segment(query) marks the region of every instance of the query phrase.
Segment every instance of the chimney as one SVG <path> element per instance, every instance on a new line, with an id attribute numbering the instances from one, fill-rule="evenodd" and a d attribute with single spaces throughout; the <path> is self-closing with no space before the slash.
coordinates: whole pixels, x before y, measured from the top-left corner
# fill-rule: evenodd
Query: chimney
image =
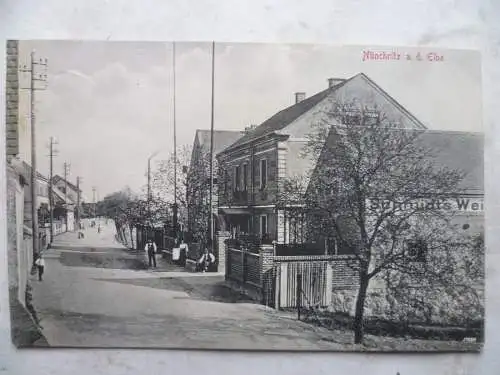
<path id="1" fill-rule="evenodd" d="M 304 100 L 306 96 L 306 93 L 304 92 L 296 92 L 295 95 L 295 102 L 296 104 Z"/>
<path id="2" fill-rule="evenodd" d="M 246 127 L 245 126 L 244 133 L 247 134 L 253 131 L 257 126 L 258 125 L 252 124 L 250 125 Z"/>
<path id="3" fill-rule="evenodd" d="M 337 78 L 329 78 L 328 81 L 328 87 L 330 88 L 339 84 L 345 81 L 345 79 Z"/>

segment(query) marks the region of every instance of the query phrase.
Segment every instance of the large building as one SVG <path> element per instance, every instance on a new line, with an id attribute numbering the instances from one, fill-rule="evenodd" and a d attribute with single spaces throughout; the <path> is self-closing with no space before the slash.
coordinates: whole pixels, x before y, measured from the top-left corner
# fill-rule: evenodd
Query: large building
<path id="1" fill-rule="evenodd" d="M 308 137 L 317 125 L 326 121 L 332 125 L 339 124 L 338 119 L 331 117 L 329 112 L 335 103 L 352 103 L 358 101 L 369 104 L 390 115 L 394 120 L 391 125 L 402 128 L 425 129 L 424 125 L 365 74 L 361 73 L 347 79 L 329 79 L 326 89 L 308 98 L 304 93 L 296 93 L 294 104 L 271 117 L 217 155 L 219 166 L 219 209 L 222 225 L 235 236 L 249 235 L 255 237 L 258 242 L 270 242 L 285 243 L 291 241 L 290 234 L 294 224 L 285 215 L 285 210 L 278 208 L 278 199 L 281 187 L 287 179 L 298 177 L 308 178 L 316 162 L 312 156 L 304 154 L 304 148 L 308 141 Z"/>
<path id="2" fill-rule="evenodd" d="M 379 126 L 369 128 L 338 126 L 330 129 L 309 184 L 303 209 L 306 214 L 304 224 L 308 239 L 326 244 L 329 253 L 339 258 L 350 259 L 348 268 L 334 270 L 333 308 L 352 315 L 361 284 L 367 286 L 366 314 L 409 320 L 433 322 L 463 322 L 483 319 L 484 294 L 484 136 L 480 133 L 449 131 L 394 129 Z"/>

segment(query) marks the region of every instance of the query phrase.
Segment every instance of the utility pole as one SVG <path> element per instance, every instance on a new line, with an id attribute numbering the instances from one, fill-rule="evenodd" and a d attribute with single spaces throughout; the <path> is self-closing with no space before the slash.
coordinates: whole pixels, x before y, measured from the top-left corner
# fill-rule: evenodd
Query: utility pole
<path id="1" fill-rule="evenodd" d="M 175 42 L 173 42 L 173 126 L 174 134 L 173 138 L 174 144 L 174 194 L 173 217 L 173 223 L 174 235 L 177 240 L 178 234 L 177 230 L 178 224 L 178 218 L 177 195 L 177 150 L 176 127 L 176 68 L 175 64 L 176 62 L 175 58 L 176 53 L 175 48 Z"/>
<path id="2" fill-rule="evenodd" d="M 215 62 L 215 41 L 212 44 L 212 62 L 211 101 L 211 121 L 210 144 L 210 179 L 209 202 L 209 227 L 210 233 L 209 237 L 210 241 L 210 247 L 213 249 L 214 244 L 213 243 L 214 228 L 213 215 L 213 186 L 214 182 L 213 175 L 214 143 L 213 139 L 214 133 L 214 84 Z"/>
<path id="3" fill-rule="evenodd" d="M 68 231 L 68 223 L 67 204 L 68 200 L 67 196 L 68 184 L 68 178 L 70 170 L 70 164 L 66 162 L 64 162 L 64 186 L 65 184 L 64 193 L 64 197 L 65 197 L 64 201 L 66 212 L 66 231 Z"/>
<path id="4" fill-rule="evenodd" d="M 159 150 L 157 150 L 149 156 L 147 166 L 147 209 L 148 221 L 152 221 L 151 210 L 152 193 L 151 182 L 151 159 L 156 156 L 159 152 Z"/>
<path id="5" fill-rule="evenodd" d="M 77 183 L 77 199 L 76 212 L 76 220 L 78 231 L 80 228 L 80 189 L 81 177 L 79 176 L 78 175 L 76 179 Z"/>
<path id="6" fill-rule="evenodd" d="M 96 217 L 96 208 L 95 210 L 96 204 L 96 187 L 94 186 L 92 187 L 93 197 L 93 216 L 95 220 Z"/>
<path id="7" fill-rule="evenodd" d="M 39 253 L 39 234 L 38 221 L 37 198 L 38 185 L 37 182 L 37 168 L 36 145 L 36 109 L 35 111 L 36 99 L 35 92 L 38 90 L 45 90 L 46 84 L 41 87 L 36 85 L 37 82 L 47 82 L 47 76 L 46 71 L 47 63 L 47 59 L 43 59 L 35 60 L 35 51 L 32 51 L 30 57 L 30 67 L 26 66 L 20 67 L 19 72 L 30 73 L 30 88 L 20 88 L 29 90 L 31 102 L 30 105 L 31 135 L 31 204 L 33 247 L 33 255 L 36 257 Z M 44 72 L 38 72 L 34 69 L 38 66 L 44 67 Z"/>
<path id="8" fill-rule="evenodd" d="M 54 148 L 57 143 L 54 137 L 50 137 L 50 141 L 49 145 L 50 155 L 49 153 L 50 162 L 49 185 L 49 201 L 50 223 L 50 243 L 54 242 L 53 241 L 54 235 L 53 231 L 54 217 L 53 213 L 54 209 L 53 183 L 53 159 L 57 152 Z"/>

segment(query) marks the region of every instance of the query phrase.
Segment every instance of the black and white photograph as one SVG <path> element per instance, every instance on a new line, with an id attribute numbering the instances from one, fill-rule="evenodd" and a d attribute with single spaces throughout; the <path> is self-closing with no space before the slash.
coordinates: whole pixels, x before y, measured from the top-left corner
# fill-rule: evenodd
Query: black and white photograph
<path id="1" fill-rule="evenodd" d="M 6 45 L 7 254 L 12 344 L 19 348 L 102 348 L 378 352 L 479 352 L 485 343 L 484 142 L 482 111 L 481 57 L 478 51 L 412 47 L 206 42 L 140 42 L 53 40 L 9 40 Z"/>

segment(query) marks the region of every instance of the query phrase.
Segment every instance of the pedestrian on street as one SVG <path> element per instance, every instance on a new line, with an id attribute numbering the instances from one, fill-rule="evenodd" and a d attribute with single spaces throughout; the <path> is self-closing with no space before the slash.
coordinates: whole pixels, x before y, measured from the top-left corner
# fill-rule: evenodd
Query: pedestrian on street
<path id="1" fill-rule="evenodd" d="M 155 256 L 157 249 L 156 243 L 153 240 L 149 239 L 146 244 L 145 249 L 148 255 L 149 267 L 153 267 L 156 268 L 156 256 Z"/>
<path id="2" fill-rule="evenodd" d="M 205 248 L 204 253 L 198 261 L 198 265 L 199 264 L 202 271 L 203 272 L 209 271 L 208 270 L 210 265 L 214 263 L 215 263 L 215 258 L 214 253 L 210 252 L 208 248 Z"/>
<path id="3" fill-rule="evenodd" d="M 41 254 L 40 254 L 35 262 L 36 267 L 37 265 L 38 271 L 38 275 L 39 281 L 42 281 L 43 279 L 43 275 L 45 267 L 45 263 L 43 258 Z"/>

